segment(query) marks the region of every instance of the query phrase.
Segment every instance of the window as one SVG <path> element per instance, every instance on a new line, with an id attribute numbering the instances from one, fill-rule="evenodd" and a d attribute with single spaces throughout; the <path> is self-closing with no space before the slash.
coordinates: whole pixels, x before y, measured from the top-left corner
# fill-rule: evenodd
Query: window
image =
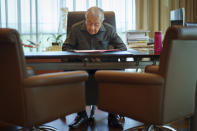
<path id="1" fill-rule="evenodd" d="M 40 51 L 42 51 L 45 47 L 50 46 L 50 42 L 46 40 L 52 34 L 56 34 L 65 33 L 65 29 L 63 28 L 65 23 L 65 15 L 62 9 L 68 9 L 68 11 L 86 11 L 89 7 L 93 6 L 97 6 L 107 11 L 114 11 L 116 15 L 116 19 L 117 31 L 119 33 L 127 31 L 125 30 L 135 29 L 136 26 L 135 21 L 135 0 L 116 0 L 115 2 L 112 0 L 46 0 L 0 0 L 0 28 L 13 28 L 19 31 L 20 34 L 24 43 L 28 43 L 28 39 L 34 42 L 40 43 Z"/>

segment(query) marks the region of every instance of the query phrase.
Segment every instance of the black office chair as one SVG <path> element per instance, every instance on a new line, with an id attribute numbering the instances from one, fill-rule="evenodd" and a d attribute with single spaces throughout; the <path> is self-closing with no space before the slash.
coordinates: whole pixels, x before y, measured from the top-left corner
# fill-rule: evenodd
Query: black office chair
<path id="1" fill-rule="evenodd" d="M 70 31 L 72 26 L 72 25 L 83 20 L 85 20 L 85 15 L 86 11 L 77 11 L 73 12 L 68 12 L 67 21 L 67 36 Z M 95 88 L 91 86 L 86 86 L 86 104 L 89 105 L 93 105 L 97 104 L 97 90 L 96 86 Z M 116 27 L 115 14 L 113 11 L 104 11 L 104 19 L 103 23 L 105 23 L 105 22 L 113 26 L 115 29 L 116 31 Z M 94 115 L 95 106 L 91 106 L 91 110 L 90 117 Z M 90 76 L 92 75 L 88 76 L 92 78 L 89 79 L 92 79 L 92 82 L 87 83 L 91 85 L 93 85 L 94 80 L 94 76 Z M 90 87 L 92 88 L 87 88 Z M 93 74 L 92 72 L 91 74 Z"/>
<path id="2" fill-rule="evenodd" d="M 87 12 L 83 11 L 77 11 L 73 12 L 68 12 L 67 21 L 67 35 L 70 30 L 73 24 L 74 24 L 80 21 L 85 20 L 85 13 Z M 104 14 L 104 19 L 105 17 L 104 22 L 111 24 L 116 30 L 116 28 L 115 13 L 112 11 L 105 11 Z"/>

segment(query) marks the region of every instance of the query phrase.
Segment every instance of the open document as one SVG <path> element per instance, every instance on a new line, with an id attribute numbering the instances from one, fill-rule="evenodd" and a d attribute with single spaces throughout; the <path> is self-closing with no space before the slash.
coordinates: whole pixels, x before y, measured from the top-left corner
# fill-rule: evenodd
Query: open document
<path id="1" fill-rule="evenodd" d="M 73 52 L 82 53 L 96 52 L 108 52 L 117 51 L 121 51 L 118 49 L 111 49 L 109 50 L 73 50 Z"/>

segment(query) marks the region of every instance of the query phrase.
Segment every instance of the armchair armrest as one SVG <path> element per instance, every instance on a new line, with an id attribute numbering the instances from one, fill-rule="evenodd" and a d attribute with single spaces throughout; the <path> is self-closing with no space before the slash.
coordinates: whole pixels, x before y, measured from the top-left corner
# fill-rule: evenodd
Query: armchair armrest
<path id="1" fill-rule="evenodd" d="M 27 87 L 42 86 L 55 85 L 67 83 L 73 83 L 77 81 L 83 81 L 87 80 L 88 76 L 88 73 L 84 71 L 73 71 L 69 72 L 64 72 L 52 73 L 37 75 L 29 77 L 24 80 L 24 85 Z"/>
<path id="2" fill-rule="evenodd" d="M 104 70 L 102 71 L 97 71 L 95 75 L 97 81 L 102 82 L 111 82 L 116 83 L 133 84 L 143 84 L 158 85 L 162 85 L 164 82 L 164 78 L 161 76 L 157 74 L 147 73 L 136 73 L 116 71 L 110 71 Z"/>
<path id="3" fill-rule="evenodd" d="M 158 73 L 159 71 L 159 66 L 157 65 L 149 65 L 145 67 L 145 72 L 148 73 Z"/>

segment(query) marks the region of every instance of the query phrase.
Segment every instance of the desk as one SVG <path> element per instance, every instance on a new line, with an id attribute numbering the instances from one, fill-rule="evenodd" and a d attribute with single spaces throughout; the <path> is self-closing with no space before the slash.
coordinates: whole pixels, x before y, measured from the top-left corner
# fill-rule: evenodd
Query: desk
<path id="1" fill-rule="evenodd" d="M 142 52 L 135 50 L 131 49 L 127 51 L 102 52 L 102 53 L 97 52 L 85 53 L 77 53 L 69 51 L 39 52 L 33 52 L 25 53 L 25 57 L 27 61 L 27 66 L 32 66 L 37 70 L 82 70 L 93 69 L 91 70 L 98 69 L 116 69 L 137 68 L 143 68 L 147 65 L 157 64 L 160 56 L 158 55 L 151 54 L 147 52 Z M 89 58 L 118 58 L 118 62 L 87 62 L 86 59 Z M 61 59 L 66 59 L 69 58 L 78 58 L 82 59 L 82 62 L 61 62 Z M 151 58 L 151 61 L 141 61 L 142 58 Z M 133 61 L 128 59 L 133 58 Z M 47 62 L 42 62 L 45 61 L 48 60 Z"/>
<path id="2" fill-rule="evenodd" d="M 28 66 L 33 66 L 35 70 L 41 70 L 41 71 L 45 70 L 46 72 L 51 70 L 55 71 L 64 70 L 88 70 L 109 69 L 114 69 L 120 70 L 118 69 L 137 68 L 143 68 L 147 65 L 156 64 L 159 58 L 159 55 L 155 55 L 135 50 L 130 50 L 126 51 L 122 51 L 106 52 L 98 53 L 100 52 L 82 53 L 78 53 L 66 51 L 50 52 L 44 52 L 26 53 L 25 56 L 27 63 Z M 86 84 L 86 104 L 89 105 L 96 105 L 97 103 L 97 86 L 94 84 L 96 83 L 93 77 L 94 74 L 90 73 L 89 74 L 89 79 Z M 85 60 L 89 58 L 117 58 L 118 60 L 119 61 L 109 62 L 89 62 Z M 60 60 L 64 59 L 68 59 L 69 58 L 79 58 L 83 61 L 81 62 L 63 62 Z M 141 61 L 142 58 L 151 58 L 152 61 Z M 133 60 L 128 60 L 131 59 Z"/>

